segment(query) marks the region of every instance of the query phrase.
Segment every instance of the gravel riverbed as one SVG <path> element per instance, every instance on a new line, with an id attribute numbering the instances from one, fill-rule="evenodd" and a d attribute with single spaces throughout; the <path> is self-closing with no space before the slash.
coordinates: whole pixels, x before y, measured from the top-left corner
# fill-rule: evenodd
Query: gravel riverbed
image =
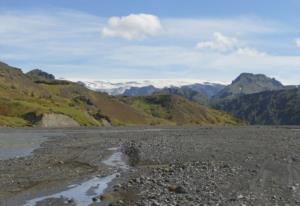
<path id="1" fill-rule="evenodd" d="M 92 205 L 160 206 L 224 205 L 300 205 L 300 128 L 296 127 L 185 127 L 163 128 L 146 128 L 128 127 L 104 129 L 43 130 L 38 133 L 57 134 L 50 137 L 46 140 L 29 156 L 21 157 L 0 161 L 0 205 L 22 205 L 28 200 L 62 191 L 69 185 L 90 179 L 96 176 L 105 177 L 118 172 L 117 177 L 110 183 L 103 194 L 94 194 Z M 106 165 L 102 162 L 114 153 L 110 148 L 119 148 L 123 154 L 123 158 L 130 167 L 125 170 L 121 168 Z M 37 205 L 76 205 L 76 202 L 62 197 L 61 200 L 51 198 Z M 38 129 L 30 129 L 29 132 L 36 134 Z M 15 135 L 15 130 L 6 130 L 6 133 L 12 131 Z"/>

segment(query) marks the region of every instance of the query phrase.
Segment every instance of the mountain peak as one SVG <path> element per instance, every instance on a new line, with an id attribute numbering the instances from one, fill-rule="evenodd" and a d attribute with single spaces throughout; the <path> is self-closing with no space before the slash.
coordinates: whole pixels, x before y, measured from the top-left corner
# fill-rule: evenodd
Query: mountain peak
<path id="1" fill-rule="evenodd" d="M 257 93 L 265 91 L 270 91 L 283 89 L 285 88 L 282 84 L 282 83 L 273 78 L 267 77 L 266 75 L 262 74 L 242 73 L 229 85 L 227 86 L 222 90 L 220 92 L 217 96 L 217 97 L 222 98 L 230 98 L 243 94 L 250 94 Z"/>
<path id="2" fill-rule="evenodd" d="M 244 82 L 245 81 L 252 82 L 254 83 L 259 81 L 264 82 L 272 82 L 272 83 L 277 85 L 278 86 L 284 86 L 281 83 L 274 78 L 267 77 L 266 75 L 262 74 L 245 73 L 241 73 L 232 83 L 233 84 L 238 83 L 242 81 Z"/>
<path id="3" fill-rule="evenodd" d="M 37 80 L 50 81 L 55 80 L 55 76 L 44 71 L 39 69 L 35 69 L 30 71 L 25 75 L 36 81 Z"/>

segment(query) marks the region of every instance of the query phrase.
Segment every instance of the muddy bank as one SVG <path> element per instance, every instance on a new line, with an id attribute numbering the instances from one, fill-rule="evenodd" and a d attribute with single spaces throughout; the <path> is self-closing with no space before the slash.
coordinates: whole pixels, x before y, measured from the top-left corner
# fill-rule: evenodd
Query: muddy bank
<path id="1" fill-rule="evenodd" d="M 123 174 L 112 181 L 104 192 L 92 205 L 126 205 L 130 206 L 159 205 L 280 205 L 300 205 L 300 130 L 296 127 L 206 127 L 180 128 L 124 128 L 49 130 L 41 130 L 31 129 L 25 131 L 34 134 L 49 133 L 53 134 L 30 156 L 0 161 L 0 197 L 2 205 L 20 205 L 36 198 L 60 194 L 70 185 L 76 187 L 76 183 L 94 183 L 98 181 L 95 177 L 104 178 L 120 172 Z M 40 205 L 75 205 L 74 201 L 69 203 L 70 196 L 64 202 L 59 202 L 55 198 Z M 122 172 L 128 166 L 118 160 L 125 155 L 132 169 Z"/>

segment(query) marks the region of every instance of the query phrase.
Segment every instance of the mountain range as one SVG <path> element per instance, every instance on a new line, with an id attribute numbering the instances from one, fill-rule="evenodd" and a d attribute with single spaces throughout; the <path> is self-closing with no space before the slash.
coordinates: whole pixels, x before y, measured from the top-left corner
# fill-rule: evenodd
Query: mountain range
<path id="1" fill-rule="evenodd" d="M 199 124 L 203 125 L 210 124 L 240 124 L 239 120 L 231 115 L 190 101 L 185 98 L 168 94 L 155 94 L 138 98 L 134 97 L 128 97 L 126 98 L 111 96 L 105 93 L 90 90 L 80 83 L 63 80 L 57 80 L 53 75 L 37 69 L 24 74 L 21 69 L 10 66 L 4 63 L 0 63 L 0 126 L 8 126 L 12 127 L 21 126 L 49 126 L 53 127 L 68 126 L 78 126 L 125 125 L 167 125 L 190 124 Z"/>
<path id="2" fill-rule="evenodd" d="M 156 92 L 161 90 L 165 88 L 180 88 L 186 86 L 190 87 L 197 91 L 204 90 L 207 92 L 207 95 L 212 96 L 216 93 L 215 90 L 220 90 L 219 87 L 223 88 L 225 85 L 217 83 L 201 82 L 197 80 L 183 80 L 161 79 L 155 80 L 125 80 L 103 81 L 78 81 L 83 85 L 92 90 L 97 91 L 104 92 L 110 95 L 117 96 L 131 96 L 148 95 Z"/>
<path id="3" fill-rule="evenodd" d="M 191 101 L 230 113 L 236 117 L 241 119 L 251 124 L 300 124 L 299 115 L 299 93 L 296 86 L 290 85 L 286 86 L 277 80 L 261 74 L 242 73 L 228 85 L 212 83 L 198 83 L 183 85 L 172 86 L 161 88 L 157 88 L 152 85 L 147 86 L 133 87 L 128 86 L 119 96 L 147 96 L 153 94 L 173 95 L 182 97 Z"/>
<path id="4" fill-rule="evenodd" d="M 175 125 L 198 124 L 202 125 L 209 124 L 241 124 L 245 123 L 254 124 L 296 125 L 300 124 L 300 87 L 291 85 L 285 86 L 276 79 L 260 74 L 242 73 L 228 85 L 213 83 L 193 83 L 189 81 L 181 81 L 175 80 L 171 82 L 149 81 L 139 82 L 113 83 L 105 82 L 101 88 L 99 83 L 95 85 L 79 82 L 74 82 L 56 79 L 53 75 L 38 69 L 25 73 L 20 69 L 12 67 L 4 63 L 0 63 L 0 126 L 67 126 L 69 121 L 69 126 L 134 125 Z M 116 95 L 111 95 L 100 91 L 110 91 Z"/>

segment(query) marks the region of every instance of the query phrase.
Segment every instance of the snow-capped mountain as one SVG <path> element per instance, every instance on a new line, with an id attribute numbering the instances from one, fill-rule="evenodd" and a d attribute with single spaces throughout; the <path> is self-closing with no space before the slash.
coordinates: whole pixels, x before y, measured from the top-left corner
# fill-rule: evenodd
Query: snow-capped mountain
<path id="1" fill-rule="evenodd" d="M 128 91 L 132 88 L 136 89 L 137 88 L 142 88 L 152 86 L 155 88 L 160 89 L 174 87 L 180 87 L 184 86 L 197 84 L 206 85 L 219 85 L 219 83 L 211 83 L 199 80 L 192 80 L 162 79 L 157 79 L 153 80 L 112 80 L 108 81 L 100 80 L 84 80 L 78 81 L 83 84 L 88 88 L 95 91 L 105 92 L 111 95 L 123 95 L 127 90 L 128 95 Z"/>
<path id="2" fill-rule="evenodd" d="M 194 84 L 196 83 L 200 83 L 203 81 L 195 80 L 171 80 L 161 79 L 158 79 L 154 80 L 121 80 L 101 81 L 103 80 L 97 81 L 79 81 L 82 83 L 88 88 L 92 90 L 98 91 L 105 92 L 111 95 L 121 95 L 127 90 L 133 87 L 139 88 L 148 86 L 152 86 L 156 88 L 161 89 L 167 87 L 180 87 L 186 85 Z"/>

